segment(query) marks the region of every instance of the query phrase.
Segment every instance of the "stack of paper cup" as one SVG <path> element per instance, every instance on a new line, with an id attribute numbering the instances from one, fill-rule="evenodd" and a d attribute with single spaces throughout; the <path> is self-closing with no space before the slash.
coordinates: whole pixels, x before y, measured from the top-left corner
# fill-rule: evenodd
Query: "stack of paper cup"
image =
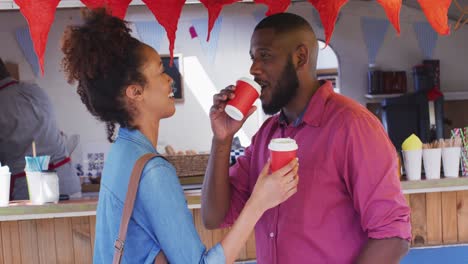
<path id="1" fill-rule="evenodd" d="M 404 166 L 406 174 L 407 180 L 420 180 L 421 178 L 422 153 L 422 149 L 418 149 L 420 150 L 416 150 L 402 151 L 404 160 Z"/>
<path id="2" fill-rule="evenodd" d="M 11 174 L 8 166 L 3 166 L 2 168 L 0 164 L 0 207 L 8 206 L 9 205 L 10 187 L 10 182 Z"/>
<path id="3" fill-rule="evenodd" d="M 459 177 L 460 157 L 461 151 L 461 147 L 449 147 L 447 148 L 442 148 L 442 156 L 443 166 L 444 176 L 447 177 Z"/>
<path id="4" fill-rule="evenodd" d="M 404 161 L 404 166 L 406 174 L 407 180 L 421 180 L 422 154 L 422 143 L 420 139 L 416 135 L 412 134 L 403 142 L 402 147 L 402 153 Z"/>
<path id="5" fill-rule="evenodd" d="M 40 205 L 45 204 L 45 198 L 43 194 L 42 173 L 43 172 L 37 171 L 26 171 L 26 175 L 28 188 L 29 198 L 30 202 L 34 205 Z"/>
<path id="6" fill-rule="evenodd" d="M 426 179 L 439 179 L 440 177 L 441 161 L 441 148 L 430 148 L 426 149 L 423 149 L 423 152 L 422 152 L 424 168 Z"/>

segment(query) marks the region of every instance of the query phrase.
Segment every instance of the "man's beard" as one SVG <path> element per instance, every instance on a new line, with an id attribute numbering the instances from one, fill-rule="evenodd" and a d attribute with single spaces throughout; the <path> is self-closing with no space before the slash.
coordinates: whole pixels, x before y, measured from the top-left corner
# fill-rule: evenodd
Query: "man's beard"
<path id="1" fill-rule="evenodd" d="M 288 61 L 284 68 L 280 78 L 275 87 L 270 87 L 271 91 L 271 102 L 268 104 L 262 103 L 262 107 L 265 114 L 270 115 L 276 114 L 278 112 L 290 102 L 292 98 L 296 96 L 299 86 L 299 82 L 296 71 L 292 62 L 292 56 L 289 56 Z"/>

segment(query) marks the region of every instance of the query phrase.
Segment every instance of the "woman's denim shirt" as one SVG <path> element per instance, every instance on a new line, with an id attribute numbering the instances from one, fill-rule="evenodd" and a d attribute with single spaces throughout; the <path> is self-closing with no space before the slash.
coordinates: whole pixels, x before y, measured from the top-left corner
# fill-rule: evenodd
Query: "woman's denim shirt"
<path id="1" fill-rule="evenodd" d="M 132 216 L 130 220 L 121 263 L 153 263 L 161 248 L 171 264 L 186 263 L 225 263 L 225 256 L 222 246 L 218 244 L 208 251 L 202 243 L 194 225 L 192 215 L 188 209 L 184 194 L 173 166 L 161 157 L 155 157 L 147 163 L 142 174 Z M 138 130 L 132 130 L 120 128 L 117 139 L 112 146 L 106 159 L 102 177 L 97 210 L 95 245 L 94 254 L 94 263 L 112 263 L 114 251 L 114 243 L 117 237 L 131 171 L 137 159 L 147 153 L 156 153 L 156 149 L 151 144 L 149 140 Z"/>

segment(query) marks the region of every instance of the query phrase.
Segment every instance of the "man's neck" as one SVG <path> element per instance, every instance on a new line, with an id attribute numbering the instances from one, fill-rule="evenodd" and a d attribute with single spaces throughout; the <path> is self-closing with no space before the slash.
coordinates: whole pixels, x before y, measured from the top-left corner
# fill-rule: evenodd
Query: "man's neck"
<path id="1" fill-rule="evenodd" d="M 286 118 L 288 123 L 294 122 L 304 111 L 312 97 L 320 86 L 320 82 L 317 80 L 315 80 L 304 86 L 300 86 L 296 95 L 282 110 Z"/>

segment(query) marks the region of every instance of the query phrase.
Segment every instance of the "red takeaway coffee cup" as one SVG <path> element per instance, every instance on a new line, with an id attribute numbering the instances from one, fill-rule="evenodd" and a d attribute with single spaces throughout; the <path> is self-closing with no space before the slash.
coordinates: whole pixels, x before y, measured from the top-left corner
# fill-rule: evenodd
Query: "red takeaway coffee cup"
<path id="1" fill-rule="evenodd" d="M 277 138 L 271 140 L 268 146 L 270 153 L 271 164 L 270 166 L 272 173 L 279 169 L 283 167 L 293 160 L 293 159 L 297 157 L 297 152 L 298 146 L 295 140 L 290 138 Z"/>
<path id="2" fill-rule="evenodd" d="M 243 77 L 239 79 L 236 83 L 235 96 L 233 99 L 228 101 L 224 111 L 232 118 L 238 121 L 242 120 L 249 110 L 253 104 L 255 100 L 259 97 L 261 89 L 260 85 L 254 81 L 248 78 Z"/>

